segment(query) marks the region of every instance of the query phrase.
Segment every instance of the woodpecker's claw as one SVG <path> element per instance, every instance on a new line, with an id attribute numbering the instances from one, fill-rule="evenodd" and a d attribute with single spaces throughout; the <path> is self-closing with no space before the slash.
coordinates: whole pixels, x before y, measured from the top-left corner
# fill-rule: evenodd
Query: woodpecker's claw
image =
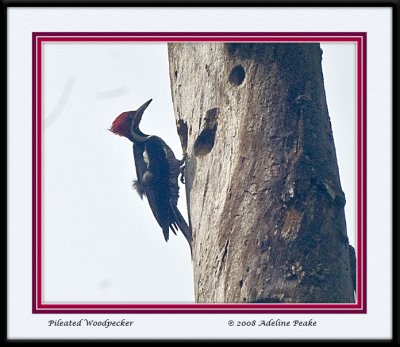
<path id="1" fill-rule="evenodd" d="M 180 180 L 182 184 L 185 184 L 185 160 L 187 159 L 187 155 L 186 152 L 185 152 L 181 161 L 180 162 Z"/>
<path id="2" fill-rule="evenodd" d="M 180 180 L 182 184 L 185 184 L 185 176 L 184 171 L 185 169 L 185 165 L 184 165 L 180 167 Z"/>

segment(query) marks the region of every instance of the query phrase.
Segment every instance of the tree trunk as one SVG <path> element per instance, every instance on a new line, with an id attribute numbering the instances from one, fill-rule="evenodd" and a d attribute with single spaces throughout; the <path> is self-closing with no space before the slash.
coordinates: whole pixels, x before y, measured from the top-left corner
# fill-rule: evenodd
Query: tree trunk
<path id="1" fill-rule="evenodd" d="M 326 102 L 321 64 L 322 52 L 318 44 L 287 44 L 169 43 L 168 48 L 172 96 L 181 143 L 188 156 L 185 172 L 188 209 L 193 235 L 193 260 L 196 302 L 203 303 L 251 303 L 343 303 L 354 302 L 353 288 L 344 210 L 345 198 L 341 188 L 333 137 Z"/>

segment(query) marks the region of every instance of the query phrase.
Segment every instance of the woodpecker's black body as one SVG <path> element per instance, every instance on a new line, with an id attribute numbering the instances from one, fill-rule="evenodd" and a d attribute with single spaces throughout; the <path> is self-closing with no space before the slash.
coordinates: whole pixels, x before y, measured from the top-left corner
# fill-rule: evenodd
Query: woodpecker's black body
<path id="1" fill-rule="evenodd" d="M 167 144 L 158 136 L 144 134 L 140 131 L 139 126 L 143 113 L 152 100 L 150 100 L 135 111 L 126 112 L 127 121 L 131 122 L 129 134 L 123 135 L 129 138 L 133 144 L 133 152 L 137 178 L 133 185 L 140 197 L 146 196 L 154 216 L 162 229 L 165 240 L 168 241 L 169 237 L 169 228 L 175 233 L 179 228 L 191 246 L 192 237 L 190 228 L 182 216 L 177 207 L 177 203 L 179 196 L 179 191 L 178 178 L 185 159 L 177 160 L 173 152 Z"/>

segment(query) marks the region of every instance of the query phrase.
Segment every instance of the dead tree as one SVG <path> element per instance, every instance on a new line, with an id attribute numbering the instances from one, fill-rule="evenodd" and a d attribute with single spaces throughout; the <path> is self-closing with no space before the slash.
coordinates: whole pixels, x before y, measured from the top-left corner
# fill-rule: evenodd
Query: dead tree
<path id="1" fill-rule="evenodd" d="M 265 43 L 238 44 L 222 43 L 169 43 L 168 48 L 172 95 L 178 130 L 183 148 L 188 154 L 186 169 L 186 188 L 189 216 L 193 233 L 193 261 L 196 303 L 228 303 L 343 303 L 354 302 L 351 264 L 344 211 L 345 197 L 341 187 L 333 137 L 326 101 L 321 64 L 322 53 L 319 44 Z"/>

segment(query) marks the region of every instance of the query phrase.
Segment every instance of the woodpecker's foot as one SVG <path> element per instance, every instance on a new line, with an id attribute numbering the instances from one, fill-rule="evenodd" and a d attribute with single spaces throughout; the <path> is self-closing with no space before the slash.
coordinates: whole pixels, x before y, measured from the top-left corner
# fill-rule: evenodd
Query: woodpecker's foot
<path id="1" fill-rule="evenodd" d="M 177 162 L 179 162 L 179 166 L 180 166 L 184 165 L 187 158 L 187 153 L 185 152 L 184 151 L 182 159 Z"/>
<path id="2" fill-rule="evenodd" d="M 183 154 L 183 158 L 179 161 L 180 171 L 180 179 L 181 183 L 185 184 L 185 162 L 187 158 L 187 155 L 186 150 Z"/>
<path id="3" fill-rule="evenodd" d="M 182 184 L 185 184 L 185 165 L 184 165 L 180 167 L 180 180 Z"/>

